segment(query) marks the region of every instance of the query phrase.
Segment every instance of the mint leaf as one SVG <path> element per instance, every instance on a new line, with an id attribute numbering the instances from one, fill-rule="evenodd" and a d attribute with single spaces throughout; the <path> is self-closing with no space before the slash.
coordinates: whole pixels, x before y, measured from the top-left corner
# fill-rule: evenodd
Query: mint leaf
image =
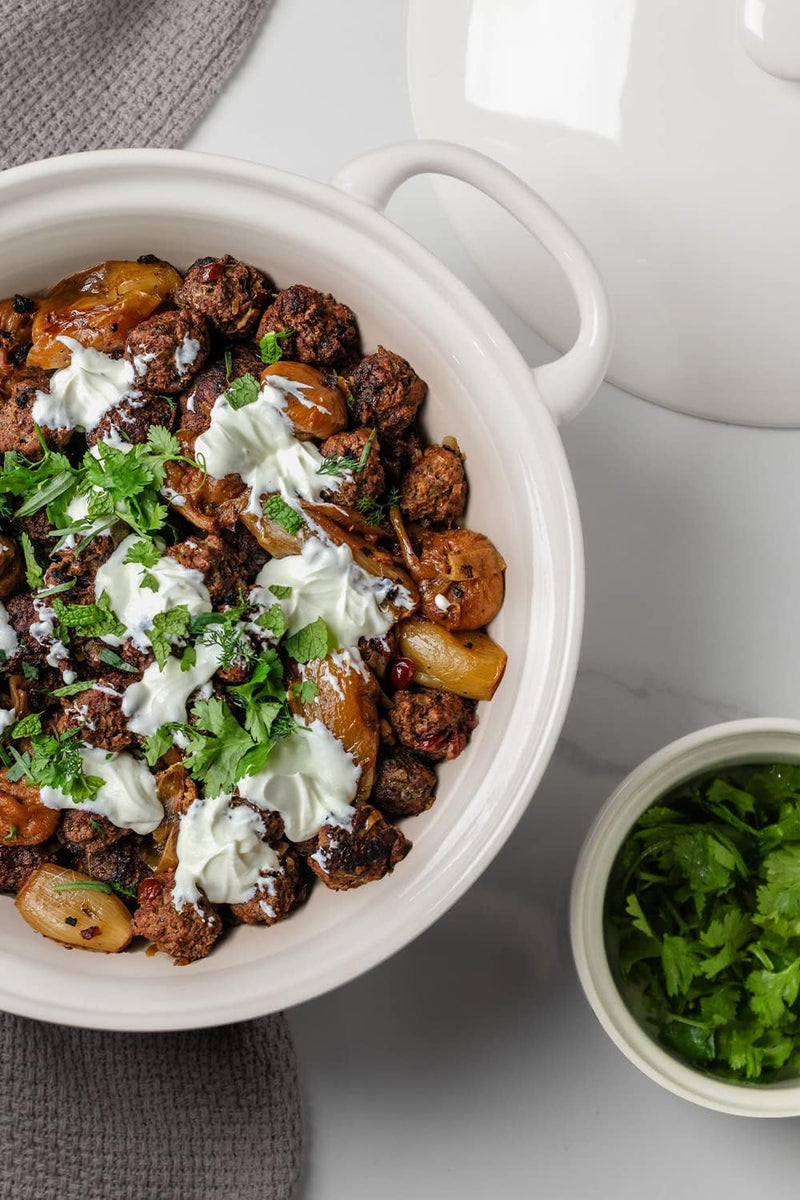
<path id="1" fill-rule="evenodd" d="M 103 592 L 95 604 L 73 605 L 65 604 L 57 598 L 53 602 L 53 608 L 60 627 L 73 631 L 83 637 L 101 637 L 105 636 L 124 637 L 125 628 L 112 611 L 108 594 Z"/>
<path id="2" fill-rule="evenodd" d="M 279 343 L 292 335 L 293 330 L 288 329 L 277 331 L 270 331 L 260 339 L 259 346 L 262 362 L 267 365 L 271 365 L 280 360 L 284 353 Z"/>
<path id="3" fill-rule="evenodd" d="M 272 494 L 265 498 L 263 506 L 264 515 L 278 524 L 292 535 L 296 534 L 305 522 L 303 516 L 284 501 L 280 495 Z"/>
<path id="4" fill-rule="evenodd" d="M 284 648 L 289 657 L 301 664 L 326 657 L 330 651 L 336 648 L 336 641 L 322 617 L 321 616 L 285 639 Z"/>
<path id="5" fill-rule="evenodd" d="M 147 632 L 159 669 L 163 671 L 165 665 L 171 654 L 173 646 L 177 640 L 185 637 L 189 629 L 190 623 L 190 614 L 186 605 L 181 605 L 161 613 L 154 614 L 153 625 Z"/>
<path id="6" fill-rule="evenodd" d="M 289 586 L 279 585 L 270 585 L 269 590 L 277 599 L 285 599 L 292 595 L 292 588 Z"/>
<path id="7" fill-rule="evenodd" d="M 150 767 L 154 767 L 160 758 L 173 747 L 173 728 L 169 725 L 162 725 L 151 735 L 145 739 L 145 759 Z"/>
<path id="8" fill-rule="evenodd" d="M 286 628 L 286 621 L 282 610 L 279 604 L 274 604 L 266 611 L 260 614 L 255 620 L 255 624 L 270 631 L 279 641 L 285 632 Z"/>
<path id="9" fill-rule="evenodd" d="M 311 680 L 303 680 L 302 682 L 294 684 L 292 688 L 293 695 L 297 698 L 300 703 L 305 704 L 313 703 L 320 693 L 318 686 Z"/>

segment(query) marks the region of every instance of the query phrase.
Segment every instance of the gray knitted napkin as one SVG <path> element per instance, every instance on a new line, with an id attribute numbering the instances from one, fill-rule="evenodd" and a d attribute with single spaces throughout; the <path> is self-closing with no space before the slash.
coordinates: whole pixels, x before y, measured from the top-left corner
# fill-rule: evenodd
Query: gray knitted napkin
<path id="1" fill-rule="evenodd" d="M 0 168 L 49 156 L 96 148 L 142 146 L 167 147 L 179 145 L 212 103 L 223 84 L 240 61 L 271 0 L 0 0 Z"/>
<path id="2" fill-rule="evenodd" d="M 289 1200 L 298 1177 L 301 1139 L 298 1090 L 293 1051 L 284 1019 L 277 1017 L 210 1030 L 165 1034 L 102 1033 L 49 1025 L 0 1014 L 0 1200 L 202 1200 Z"/>

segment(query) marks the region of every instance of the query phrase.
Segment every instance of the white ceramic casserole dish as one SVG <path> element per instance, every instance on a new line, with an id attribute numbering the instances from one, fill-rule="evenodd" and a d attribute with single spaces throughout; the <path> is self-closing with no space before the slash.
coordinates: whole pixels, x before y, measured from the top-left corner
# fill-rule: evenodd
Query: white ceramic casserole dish
<path id="1" fill-rule="evenodd" d="M 31 1017 L 98 1028 L 166 1030 L 216 1024 L 256 1016 L 308 999 L 359 974 L 405 944 L 440 916 L 480 874 L 512 831 L 541 777 L 559 735 L 574 680 L 582 625 L 584 572 L 577 502 L 555 421 L 581 408 L 599 383 L 611 352 L 611 319 L 602 284 L 580 244 L 546 205 L 514 176 L 481 155 L 441 142 L 391 146 L 354 162 L 327 185 L 248 163 L 175 151 L 108 151 L 61 158 L 15 168 L 0 176 L 0 295 L 43 289 L 64 275 L 102 259 L 155 253 L 184 268 L 201 254 L 230 253 L 267 269 L 283 286 L 299 280 L 333 293 L 357 311 L 366 348 L 382 343 L 407 357 L 431 388 L 424 416 L 431 439 L 454 433 L 467 454 L 471 493 L 467 523 L 492 537 L 508 561 L 508 597 L 493 630 L 510 655 L 507 676 L 493 703 L 480 706 L 481 721 L 468 752 L 442 770 L 438 803 L 407 827 L 415 848 L 389 879 L 342 895 L 315 888 L 308 905 L 274 929 L 238 928 L 204 961 L 180 970 L 165 956 L 131 952 L 117 956 L 71 953 L 31 932 L 7 897 L 0 897 L 0 1007 Z M 582 328 L 576 346 L 561 360 L 531 372 L 501 328 L 456 278 L 380 213 L 394 190 L 405 178 L 427 171 L 451 174 L 474 184 L 508 208 L 561 262 L 575 290 Z"/>

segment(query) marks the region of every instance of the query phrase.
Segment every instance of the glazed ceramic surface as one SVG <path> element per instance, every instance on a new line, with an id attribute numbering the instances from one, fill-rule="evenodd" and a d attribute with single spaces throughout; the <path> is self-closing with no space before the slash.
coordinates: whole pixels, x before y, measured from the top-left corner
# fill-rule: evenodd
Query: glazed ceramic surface
<path id="1" fill-rule="evenodd" d="M 438 804 L 409 830 L 415 845 L 410 857 L 383 883 L 340 895 L 316 888 L 307 907 L 271 930 L 239 927 L 203 962 L 177 970 L 165 956 L 77 954 L 38 937 L 18 916 L 9 897 L 0 898 L 0 1008 L 65 1023 L 120 1029 L 174 1029 L 237 1020 L 285 1007 L 353 977 L 409 941 L 455 901 L 493 857 L 521 815 L 553 751 L 574 681 L 583 612 L 583 562 L 579 522 L 571 479 L 547 399 L 558 416 L 578 409 L 597 386 L 609 356 L 611 331 L 603 287 L 578 242 L 539 199 L 495 163 L 456 147 L 423 143 L 393 147 L 358 160 L 338 174 L 335 188 L 243 162 L 170 151 L 115 151 L 58 159 L 13 170 L 0 177 L 0 294 L 39 290 L 71 271 L 103 258 L 155 253 L 186 267 L 197 255 L 228 252 L 263 266 L 284 283 L 300 280 L 334 293 L 358 312 L 365 346 L 384 343 L 410 359 L 431 388 L 425 418 L 432 440 L 455 432 L 470 461 L 471 500 L 467 519 L 500 545 L 508 564 L 508 599 L 493 631 L 510 654 L 507 677 L 491 706 L 486 705 L 469 753 L 443 769 Z M 562 360 L 532 373 L 500 327 L 470 293 L 431 256 L 378 212 L 405 177 L 432 170 L 456 174 L 491 192 L 558 255 L 575 286 L 583 321 L 575 349 Z"/>
<path id="2" fill-rule="evenodd" d="M 726 723 L 698 731 L 665 747 L 636 768 L 620 785 L 602 809 L 587 836 L 575 870 L 571 907 L 571 931 L 573 951 L 581 983 L 598 1020 L 622 1052 L 647 1076 L 678 1096 L 710 1109 L 743 1116 L 768 1117 L 800 1117 L 800 1081 L 785 1081 L 769 1085 L 740 1085 L 715 1079 L 693 1069 L 661 1047 L 631 1013 L 619 993 L 607 956 L 604 923 L 604 902 L 609 875 L 618 851 L 635 821 L 647 808 L 685 780 L 704 772 L 745 762 L 800 762 L 800 721 L 755 719 Z"/>
<path id="3" fill-rule="evenodd" d="M 750 424 L 800 426 L 800 400 L 797 316 L 800 306 L 800 170 L 794 149 L 800 137 L 800 8 L 794 0 L 442 0 L 411 0 L 408 30 L 408 67 L 413 110 L 419 135 L 453 138 L 490 153 L 536 187 L 565 216 L 593 254 L 609 288 L 618 328 L 610 379 L 639 396 L 695 415 Z M 574 306 L 557 272 L 511 221 L 473 194 L 448 184 L 440 188 L 449 214 L 471 255 L 503 297 L 553 345 L 567 346 L 574 330 Z"/>

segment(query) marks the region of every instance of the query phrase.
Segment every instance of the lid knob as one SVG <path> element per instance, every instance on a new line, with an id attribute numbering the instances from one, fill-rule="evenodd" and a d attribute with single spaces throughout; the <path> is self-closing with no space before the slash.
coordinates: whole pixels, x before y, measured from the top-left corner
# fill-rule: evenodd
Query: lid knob
<path id="1" fill-rule="evenodd" d="M 766 72 L 776 77 L 791 81 L 800 80 L 800 4 L 795 0 L 739 0 L 739 32 L 742 45 L 751 59 Z"/>

